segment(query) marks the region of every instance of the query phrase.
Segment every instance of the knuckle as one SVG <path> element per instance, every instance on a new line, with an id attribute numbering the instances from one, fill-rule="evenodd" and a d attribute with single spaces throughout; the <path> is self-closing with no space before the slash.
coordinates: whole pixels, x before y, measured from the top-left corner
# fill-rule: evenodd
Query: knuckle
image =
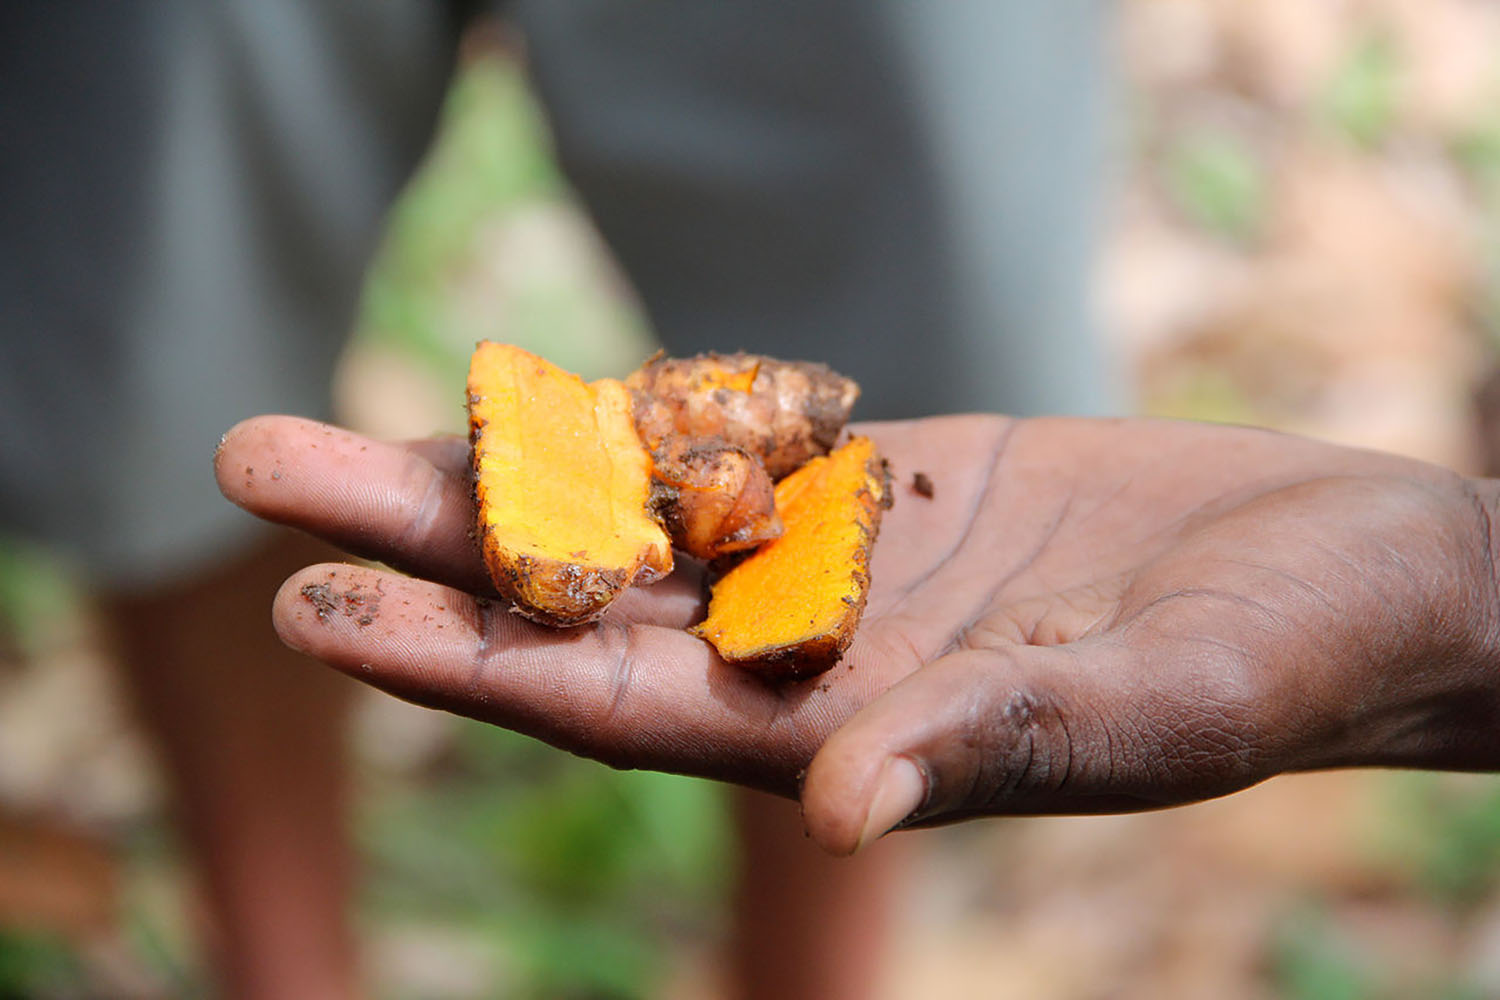
<path id="1" fill-rule="evenodd" d="M 475 600 L 472 625 L 476 638 L 469 667 L 469 675 L 461 693 L 460 701 L 472 706 L 469 711 L 481 710 L 488 706 L 503 674 L 505 653 L 511 646 L 513 640 L 510 631 L 513 627 L 509 610 L 506 606 L 494 602 Z"/>
<path id="2" fill-rule="evenodd" d="M 649 731 L 638 717 L 635 670 L 637 657 L 635 628 L 621 623 L 601 622 L 594 626 L 596 640 L 599 644 L 599 662 L 604 665 L 600 673 L 598 689 L 584 703 L 569 738 L 571 751 L 591 758 L 615 770 L 632 770 L 642 766 L 642 749 L 639 745 L 640 738 Z"/>
<path id="3" fill-rule="evenodd" d="M 1080 769 L 1088 763 L 1089 749 L 1077 742 L 1078 726 L 1055 691 L 1033 686 L 1012 692 L 1004 701 L 1001 725 L 995 733 L 1004 744 L 995 756 L 998 761 L 1009 760 L 1010 765 L 991 787 L 1005 797 L 1064 791 L 1080 777 Z"/>
<path id="4" fill-rule="evenodd" d="M 967 712 L 958 734 L 963 764 L 942 796 L 956 806 L 992 809 L 1021 798 L 1063 791 L 1079 778 L 1080 768 L 1088 763 L 1089 748 L 1078 743 L 1078 726 L 1064 698 L 1055 687 L 1033 681 L 1018 684 L 1002 672 L 991 672 L 985 684 L 989 690 L 974 700 L 974 710 Z"/>
<path id="5" fill-rule="evenodd" d="M 602 733 L 610 732 L 621 726 L 630 726 L 630 720 L 634 654 L 633 632 L 628 626 L 610 623 L 601 623 L 597 626 L 604 658 L 608 663 L 607 676 L 599 693 L 598 706 L 589 728 Z"/>
<path id="6" fill-rule="evenodd" d="M 444 477 L 440 471 L 422 456 L 414 452 L 409 452 L 403 463 L 399 495 L 403 500 L 403 518 L 396 541 L 398 550 L 418 548 L 426 543 L 438 518 L 442 506 Z"/>

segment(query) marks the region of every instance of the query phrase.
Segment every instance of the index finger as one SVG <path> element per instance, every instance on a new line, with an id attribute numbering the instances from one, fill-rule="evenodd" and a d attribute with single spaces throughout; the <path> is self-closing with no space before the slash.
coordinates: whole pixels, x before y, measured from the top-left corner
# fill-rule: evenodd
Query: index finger
<path id="1" fill-rule="evenodd" d="M 405 572 L 476 594 L 495 595 L 472 530 L 473 504 L 462 443 L 427 442 L 417 446 L 381 442 L 317 421 L 285 416 L 262 416 L 243 421 L 224 435 L 215 456 L 215 473 L 224 496 L 256 516 L 315 534 L 358 556 L 379 560 Z"/>

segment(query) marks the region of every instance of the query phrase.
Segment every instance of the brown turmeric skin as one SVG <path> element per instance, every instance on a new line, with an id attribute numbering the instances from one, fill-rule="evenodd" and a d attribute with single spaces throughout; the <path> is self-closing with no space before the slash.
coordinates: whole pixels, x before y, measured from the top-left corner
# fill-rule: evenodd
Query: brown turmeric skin
<path id="1" fill-rule="evenodd" d="M 782 525 L 775 509 L 773 485 L 761 462 L 741 448 L 718 439 L 690 437 L 675 433 L 665 436 L 653 454 L 653 508 L 676 547 L 697 558 L 709 560 L 752 549 L 782 534 Z"/>
<path id="2" fill-rule="evenodd" d="M 713 586 L 708 617 L 691 631 L 713 644 L 725 661 L 742 664 L 775 679 L 797 679 L 815 675 L 833 666 L 849 645 L 863 610 L 870 582 L 869 563 L 882 512 L 891 505 L 890 473 L 868 438 L 856 437 L 829 455 L 813 459 L 776 486 L 776 504 L 785 526 L 782 536 L 760 548 L 729 571 Z"/>
<path id="3" fill-rule="evenodd" d="M 652 451 L 656 469 L 658 510 L 676 546 L 699 558 L 711 559 L 754 547 L 780 534 L 770 484 L 830 449 L 847 420 L 858 393 L 856 384 L 824 366 L 739 353 L 730 355 L 707 354 L 682 360 L 655 356 L 625 380 L 634 397 L 637 432 Z"/>
<path id="4" fill-rule="evenodd" d="M 826 366 L 808 362 L 788 362 L 741 353 L 727 355 L 705 354 L 683 360 L 656 356 L 624 380 L 633 393 L 637 427 L 643 441 L 654 451 L 668 434 L 675 432 L 695 437 L 719 438 L 760 458 L 774 483 L 813 458 L 828 453 L 848 419 L 859 392 L 857 384 Z"/>

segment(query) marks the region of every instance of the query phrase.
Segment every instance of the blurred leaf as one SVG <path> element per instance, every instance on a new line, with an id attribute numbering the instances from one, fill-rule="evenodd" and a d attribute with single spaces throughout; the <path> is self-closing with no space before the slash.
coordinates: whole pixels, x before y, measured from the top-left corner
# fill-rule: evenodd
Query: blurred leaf
<path id="1" fill-rule="evenodd" d="M 1343 932 L 1323 902 L 1308 899 L 1285 913 L 1274 928 L 1271 939 L 1270 971 L 1275 994 L 1283 1000 L 1406 1000 L 1417 996 L 1434 1000 L 1475 1000 L 1487 994 L 1466 982 L 1440 959 L 1424 972 L 1400 968 L 1409 961 L 1388 965 L 1382 953 L 1356 946 Z"/>
<path id="2" fill-rule="evenodd" d="M 1493 110 L 1485 119 L 1460 135 L 1453 145 L 1453 155 L 1477 191 L 1483 211 L 1480 232 L 1481 283 L 1475 302 L 1478 323 L 1489 336 L 1492 347 L 1500 349 L 1500 111 Z"/>
<path id="3" fill-rule="evenodd" d="M 372 862 L 370 898 L 376 912 L 466 924 L 494 934 L 523 971 L 520 990 L 539 996 L 636 996 L 645 991 L 658 970 L 663 945 L 675 936 L 705 932 L 726 903 L 730 831 L 720 789 L 711 783 L 647 772 L 616 772 L 494 727 L 468 722 L 459 725 L 451 759 L 428 781 L 382 797 L 362 825 Z"/>
<path id="4" fill-rule="evenodd" d="M 1459 135 L 1453 144 L 1453 155 L 1464 170 L 1480 188 L 1491 208 L 1495 208 L 1495 199 L 1500 196 L 1500 112 L 1496 112 L 1483 121 Z"/>
<path id="5" fill-rule="evenodd" d="M 505 850 L 515 859 L 519 872 L 533 890 L 568 905 L 608 899 L 626 888 L 634 866 L 651 860 L 643 855 L 639 829 L 634 823 L 628 803 L 608 776 L 588 767 L 571 768 L 528 796 L 508 815 L 508 830 L 496 831 L 506 836 Z"/>
<path id="6" fill-rule="evenodd" d="M 59 627 L 74 619 L 80 607 L 81 598 L 74 583 L 58 558 L 40 546 L 0 534 L 0 651 L 11 641 L 22 656 L 34 656 Z"/>
<path id="7" fill-rule="evenodd" d="M 1401 855 L 1424 887 L 1439 901 L 1450 907 L 1467 908 L 1484 900 L 1500 883 L 1500 780 L 1475 776 L 1445 776 L 1417 773 L 1392 777 L 1391 786 L 1393 821 L 1384 833 L 1389 844 Z"/>
<path id="8" fill-rule="evenodd" d="M 1320 115 L 1344 138 L 1363 148 L 1371 148 L 1383 142 L 1395 123 L 1399 106 L 1402 66 L 1401 53 L 1394 35 L 1383 27 L 1369 26 L 1356 36 L 1350 48 L 1336 68 L 1321 98 Z"/>
<path id="9" fill-rule="evenodd" d="M 1246 242 L 1258 234 L 1266 213 L 1268 194 L 1263 170 L 1248 145 L 1233 135 L 1215 131 L 1200 131 L 1181 136 L 1168 148 L 1163 161 L 1165 187 L 1174 205 L 1196 224 L 1219 237 L 1234 242 Z"/>
<path id="10" fill-rule="evenodd" d="M 1177 369 L 1157 378 L 1150 384 L 1144 402 L 1144 413 L 1150 416 L 1234 424 L 1263 424 L 1268 419 L 1254 404 L 1248 393 L 1240 386 L 1233 373 L 1222 366 L 1182 363 Z"/>
<path id="11" fill-rule="evenodd" d="M 1284 918 L 1274 932 L 1272 944 L 1272 977 L 1278 996 L 1286 1000 L 1364 1000 L 1377 996 L 1370 971 L 1363 966 L 1357 957 L 1334 933 L 1324 912 L 1313 903 L 1296 908 Z"/>
<path id="12" fill-rule="evenodd" d="M 130 943 L 130 950 L 165 995 L 177 1000 L 199 1000 L 211 994 L 203 956 L 195 951 L 192 914 L 183 908 L 183 899 L 178 893 L 184 847 L 164 815 L 146 816 L 117 830 L 116 841 L 123 853 L 127 878 L 121 900 L 119 921 L 122 937 Z"/>
<path id="13" fill-rule="evenodd" d="M 507 341 L 540 353 L 556 364 L 587 379 L 602 377 L 622 377 L 637 366 L 655 349 L 650 334 L 634 311 L 602 294 L 580 294 L 579 288 L 563 284 L 521 288 L 506 304 L 505 326 Z"/>
<path id="14" fill-rule="evenodd" d="M 445 376 L 455 375 L 460 382 L 472 344 L 456 344 L 446 335 L 451 277 L 473 248 L 474 235 L 486 220 L 525 199 L 557 194 L 561 186 L 548 155 L 545 131 L 519 69 L 500 57 L 475 58 L 461 68 L 447 98 L 432 152 L 389 213 L 381 248 L 367 276 L 358 325 L 362 336 L 396 343 Z"/>
<path id="15" fill-rule="evenodd" d="M 727 893 L 733 833 L 723 786 L 707 781 L 645 771 L 616 774 L 619 789 L 632 805 L 644 848 L 650 850 L 656 868 L 672 884 L 682 885 L 703 901 L 719 903 Z"/>
<path id="16" fill-rule="evenodd" d="M 0 1000 L 39 1000 L 43 998 L 81 997 L 86 995 L 84 973 L 74 953 L 65 940 L 55 935 L 14 931 L 0 932 Z"/>
<path id="17" fill-rule="evenodd" d="M 534 914 L 534 918 L 516 924 L 512 930 L 521 953 L 528 985 L 524 994 L 543 1000 L 646 997 L 662 972 L 660 956 L 651 941 L 625 925 L 590 915 Z"/>

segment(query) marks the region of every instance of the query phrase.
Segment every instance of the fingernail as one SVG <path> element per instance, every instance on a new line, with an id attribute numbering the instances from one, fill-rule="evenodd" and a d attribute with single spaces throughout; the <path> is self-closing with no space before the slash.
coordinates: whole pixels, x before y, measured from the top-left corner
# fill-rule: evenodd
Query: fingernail
<path id="1" fill-rule="evenodd" d="M 864 825 L 855 849 L 856 853 L 889 831 L 919 808 L 926 796 L 926 784 L 922 773 L 908 757 L 896 756 L 888 760 L 877 782 Z"/>

